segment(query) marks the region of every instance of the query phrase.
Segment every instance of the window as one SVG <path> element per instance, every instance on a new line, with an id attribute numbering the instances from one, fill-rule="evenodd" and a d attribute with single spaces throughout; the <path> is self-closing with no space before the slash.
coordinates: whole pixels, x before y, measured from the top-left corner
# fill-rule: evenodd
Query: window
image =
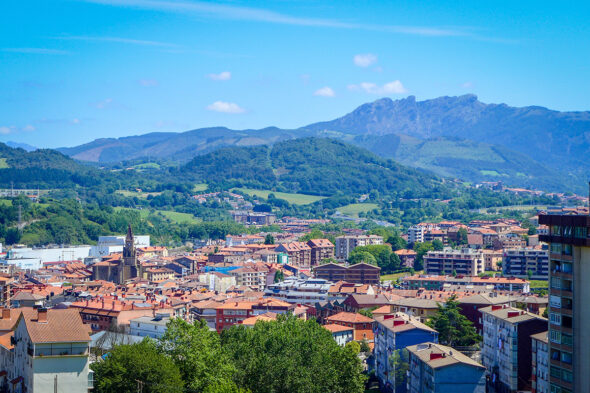
<path id="1" fill-rule="evenodd" d="M 551 342 L 559 344 L 561 343 L 561 332 L 553 330 L 550 330 L 549 338 Z"/>
<path id="2" fill-rule="evenodd" d="M 558 325 L 558 326 L 561 325 L 561 314 L 554 313 L 550 313 L 550 320 L 551 324 Z"/>
<path id="3" fill-rule="evenodd" d="M 561 361 L 568 364 L 572 364 L 572 354 L 567 352 L 561 352 Z"/>

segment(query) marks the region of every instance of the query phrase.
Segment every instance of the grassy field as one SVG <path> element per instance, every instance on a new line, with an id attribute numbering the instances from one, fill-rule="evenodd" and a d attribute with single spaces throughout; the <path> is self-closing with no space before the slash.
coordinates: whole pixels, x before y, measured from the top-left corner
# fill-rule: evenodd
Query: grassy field
<path id="1" fill-rule="evenodd" d="M 392 274 L 382 275 L 380 278 L 381 281 L 394 281 L 401 277 L 409 276 L 411 274 L 408 272 L 399 272 L 401 273 L 396 273 Z M 421 274 L 424 272 L 422 271 L 418 271 L 414 273 L 417 274 Z"/>
<path id="2" fill-rule="evenodd" d="M 161 192 L 141 192 L 125 190 L 117 190 L 116 193 L 118 193 L 126 197 L 136 197 L 142 199 L 147 199 L 148 195 L 156 196 L 161 194 Z"/>
<path id="3" fill-rule="evenodd" d="M 157 163 L 141 163 L 143 164 L 134 165 L 133 168 L 138 169 L 160 169 L 160 165 Z"/>
<path id="4" fill-rule="evenodd" d="M 236 188 L 235 191 L 240 191 L 249 195 L 265 199 L 269 197 L 267 196 L 272 193 L 279 199 L 283 199 L 292 204 L 300 205 L 304 205 L 313 203 L 326 198 L 324 197 L 304 194 L 276 192 L 268 190 L 260 190 L 245 188 Z"/>
<path id="5" fill-rule="evenodd" d="M 188 213 L 184 213 L 172 211 L 160 210 L 154 210 L 153 212 L 166 218 L 176 223 L 187 223 L 192 224 L 201 222 L 201 220 Z M 120 207 L 114 207 L 117 211 L 125 209 L 126 210 L 135 210 L 139 211 L 141 217 L 146 218 L 153 211 L 148 209 L 135 209 Z"/>
<path id="6" fill-rule="evenodd" d="M 358 216 L 359 213 L 363 212 L 365 213 L 377 208 L 378 208 L 378 205 L 373 203 L 358 203 L 354 204 L 350 204 L 336 209 L 343 214 L 353 216 Z"/>
<path id="7" fill-rule="evenodd" d="M 0 158 L 0 169 L 10 168 L 9 167 L 9 166 L 7 162 L 7 159 L 5 158 Z"/>
<path id="8" fill-rule="evenodd" d="M 206 183 L 199 183 L 194 185 L 193 190 L 195 192 L 202 192 L 207 190 L 208 186 Z"/>
<path id="9" fill-rule="evenodd" d="M 548 281 L 542 280 L 530 280 L 530 287 L 533 288 L 548 288 Z"/>

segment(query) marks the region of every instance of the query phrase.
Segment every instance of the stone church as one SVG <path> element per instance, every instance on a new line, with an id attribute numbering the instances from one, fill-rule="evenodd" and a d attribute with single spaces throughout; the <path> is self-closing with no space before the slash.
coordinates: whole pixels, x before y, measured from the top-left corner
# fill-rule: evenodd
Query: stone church
<path id="1" fill-rule="evenodd" d="M 129 224 L 123 250 L 122 257 L 103 261 L 97 263 L 92 266 L 93 270 L 93 280 L 100 280 L 109 281 L 118 284 L 123 284 L 128 280 L 141 276 L 141 266 L 137 260 L 137 252 L 135 246 L 133 233 L 130 225 Z"/>

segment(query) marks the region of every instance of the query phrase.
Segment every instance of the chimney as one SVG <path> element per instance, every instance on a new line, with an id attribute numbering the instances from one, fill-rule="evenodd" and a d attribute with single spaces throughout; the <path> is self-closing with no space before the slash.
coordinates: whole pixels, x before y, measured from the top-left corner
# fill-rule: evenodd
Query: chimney
<path id="1" fill-rule="evenodd" d="M 1 318 L 4 319 L 10 319 L 11 317 L 11 313 L 9 308 L 2 308 Z"/>
<path id="2" fill-rule="evenodd" d="M 48 312 L 47 308 L 39 308 L 37 311 L 37 322 L 40 323 L 47 323 Z"/>

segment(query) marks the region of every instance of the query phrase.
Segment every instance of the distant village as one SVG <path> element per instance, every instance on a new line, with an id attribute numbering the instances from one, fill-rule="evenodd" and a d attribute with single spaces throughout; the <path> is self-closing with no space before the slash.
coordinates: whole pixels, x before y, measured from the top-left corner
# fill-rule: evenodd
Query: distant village
<path id="1" fill-rule="evenodd" d="M 417 223 L 402 235 L 408 246 L 394 251 L 402 263 L 400 274 L 382 275 L 380 267 L 363 261 L 349 264 L 349 256 L 359 246 L 388 245 L 384 237 L 358 229 L 347 229 L 345 234 L 335 237 L 335 244 L 327 238 L 299 241 L 317 225 L 329 223 L 325 220 L 284 217 L 279 220 L 271 213 L 255 213 L 236 194 L 233 220 L 254 228 L 276 224 L 282 232 L 230 235 L 224 240 L 201 240 L 187 248 L 173 249 L 150 244 L 150 237 L 134 233 L 130 225 L 125 236 L 101 236 L 96 245 L 35 248 L 14 246 L 0 254 L 0 332 L 1 386 L 11 392 L 32 391 L 39 384 L 47 383 L 36 375 L 47 368 L 68 386 L 92 386 L 93 376 L 88 364 L 99 360 L 92 349 L 105 353 L 115 344 L 139 342 L 145 337 L 162 337 L 171 318 L 204 321 L 210 330 L 220 332 L 234 325 L 254 326 L 259 321 L 270 321 L 289 313 L 306 320 L 313 319 L 325 327 L 340 346 L 355 340 L 369 349 L 364 358 L 365 367 L 374 374 L 383 392 L 418 391 L 413 387 L 453 377 L 483 393 L 490 384 L 505 392 L 525 391 L 548 392 L 548 331 L 549 277 L 551 251 L 543 238 L 550 235 L 550 227 L 539 222 L 543 215 L 588 215 L 587 207 L 544 211 L 530 219 L 535 235 L 512 219 L 479 220 L 466 223 L 451 221 Z M 458 302 L 461 314 L 471 322 L 483 340 L 478 347 L 456 348 L 439 344 L 439 332 L 427 324 L 449 299 Z M 392 353 L 402 349 L 409 351 L 409 372 L 402 376 L 395 374 Z M 429 241 L 443 245 L 422 255 L 423 270 L 414 269 L 418 256 L 413 246 Z M 74 362 L 82 372 L 75 374 L 63 372 L 65 362 Z M 430 376 L 425 369 L 446 369 Z M 216 198 L 216 194 L 203 194 L 196 199 Z"/>

